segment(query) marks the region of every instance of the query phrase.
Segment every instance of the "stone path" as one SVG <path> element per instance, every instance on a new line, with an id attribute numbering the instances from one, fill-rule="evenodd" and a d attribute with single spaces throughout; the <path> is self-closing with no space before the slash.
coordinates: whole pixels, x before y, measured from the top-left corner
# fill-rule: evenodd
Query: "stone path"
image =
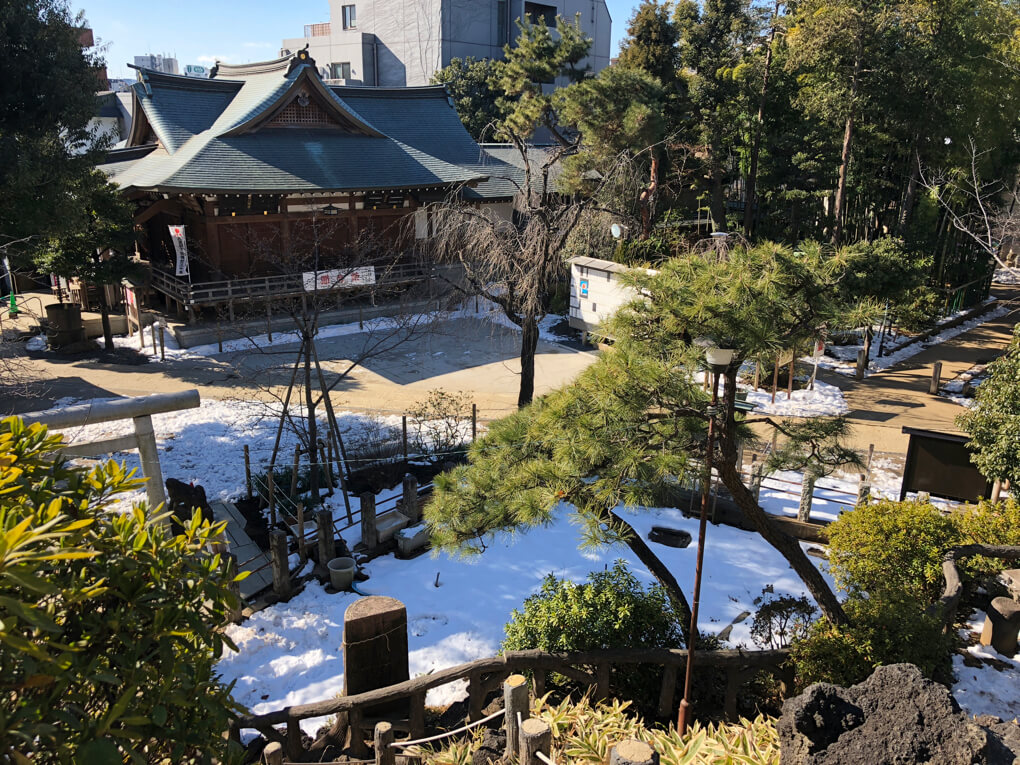
<path id="1" fill-rule="evenodd" d="M 246 599 L 272 584 L 272 573 L 269 567 L 270 559 L 248 536 L 244 530 L 246 522 L 243 516 L 232 503 L 214 499 L 210 504 L 215 520 L 227 522 L 226 531 L 229 543 L 229 550 L 237 559 L 240 571 L 248 571 L 253 573 L 240 582 L 240 590 L 242 597 Z"/>
<path id="2" fill-rule="evenodd" d="M 934 362 L 943 363 L 941 379 L 946 382 L 975 364 L 996 358 L 1010 342 L 1014 325 L 1020 320 L 1020 289 L 1014 286 L 993 285 L 992 294 L 1000 298 L 1000 303 L 1013 303 L 1013 310 L 963 333 L 943 343 L 926 348 L 914 356 L 884 371 L 874 373 L 861 381 L 820 369 L 819 378 L 840 387 L 850 409 L 849 418 L 854 426 L 854 446 L 865 449 L 873 443 L 878 451 L 905 453 L 908 439 L 901 431 L 904 426 L 959 433 L 954 421 L 962 407 L 944 398 L 928 394 Z"/>

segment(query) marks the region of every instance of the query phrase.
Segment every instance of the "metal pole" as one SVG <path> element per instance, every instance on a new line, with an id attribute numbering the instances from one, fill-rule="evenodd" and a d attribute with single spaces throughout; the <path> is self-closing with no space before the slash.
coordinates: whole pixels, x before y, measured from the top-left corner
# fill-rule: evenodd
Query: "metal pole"
<path id="1" fill-rule="evenodd" d="M 710 417 L 708 428 L 705 463 L 706 469 L 706 476 L 702 483 L 701 507 L 695 578 L 689 635 L 683 698 L 680 704 L 677 727 L 680 734 L 684 734 L 687 728 L 690 711 L 690 703 L 689 699 L 695 650 L 695 637 L 698 633 L 697 624 L 703 564 L 705 540 L 707 526 L 713 458 L 715 430 L 715 421 L 718 405 L 719 382 L 720 372 L 713 370 L 715 375 L 713 383 L 711 405 L 708 410 Z"/>

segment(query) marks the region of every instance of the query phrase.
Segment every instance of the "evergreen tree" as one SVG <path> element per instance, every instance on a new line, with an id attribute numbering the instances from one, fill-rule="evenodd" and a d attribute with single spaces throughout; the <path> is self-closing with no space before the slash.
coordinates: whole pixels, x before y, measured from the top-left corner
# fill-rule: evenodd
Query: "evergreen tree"
<path id="1" fill-rule="evenodd" d="M 501 62 L 489 59 L 476 59 L 468 57 L 463 59 L 453 58 L 448 66 L 436 72 L 431 79 L 433 84 L 444 84 L 449 91 L 458 114 L 465 127 L 475 140 L 482 142 L 490 139 L 501 116 L 501 111 L 498 106 L 499 92 L 492 87 L 492 80 L 496 78 Z"/>
<path id="2" fill-rule="evenodd" d="M 81 14 L 73 17 L 65 0 L 28 0 L 0 5 L 0 69 L 4 78 L 4 88 L 0 89 L 0 249 L 16 256 L 63 228 L 68 217 L 66 186 L 91 171 L 102 148 L 89 129 L 89 122 L 97 111 L 96 91 L 100 88 L 99 75 L 102 62 L 96 53 L 82 48 L 79 39 L 86 22 Z"/>
<path id="3" fill-rule="evenodd" d="M 66 187 L 63 208 L 73 212 L 65 221 L 66 229 L 36 251 L 35 264 L 40 270 L 66 278 L 76 278 L 87 284 L 101 286 L 119 284 L 122 279 L 140 274 L 140 266 L 132 260 L 134 239 L 133 226 L 133 205 L 124 199 L 117 188 L 98 170 L 93 170 Z M 105 289 L 100 289 L 100 308 L 106 350 L 114 349 Z"/>
<path id="4" fill-rule="evenodd" d="M 722 261 L 693 254 L 666 261 L 653 273 L 630 271 L 627 282 L 643 296 L 610 318 L 604 330 L 615 345 L 573 383 L 496 424 L 470 448 L 470 464 L 436 478 L 437 491 L 425 512 L 436 546 L 470 553 L 482 550 L 493 532 L 533 528 L 550 523 L 563 501 L 575 512 L 586 544 L 626 543 L 670 595 L 679 611 L 687 612 L 686 600 L 670 570 L 663 565 L 617 509 L 620 504 L 632 507 L 681 506 L 680 482 L 702 471 L 707 423 L 715 416 L 718 435 L 714 460 L 720 478 L 750 525 L 785 557 L 832 622 L 843 623 L 846 618 L 832 590 L 795 540 L 772 522 L 742 480 L 736 463 L 739 439 L 747 436 L 750 422 L 769 422 L 786 434 L 789 448 L 827 466 L 856 459 L 841 443 L 848 427 L 841 418 L 797 423 L 758 417 L 744 421 L 734 408 L 738 368 L 745 360 L 808 344 L 822 329 L 862 323 L 862 316 L 839 300 L 836 286 L 846 271 L 843 258 L 827 256 L 819 246 L 806 245 L 798 252 L 768 242 L 749 250 L 735 249 Z M 706 337 L 737 351 L 724 373 L 721 406 L 714 413 L 695 375 L 705 356 L 693 339 Z M 781 448 L 774 459 L 794 459 Z"/>
<path id="5" fill-rule="evenodd" d="M 957 425 L 971 436 L 969 447 L 972 451 L 972 461 L 989 481 L 1008 480 L 1014 488 L 1020 485 L 1020 327 L 1018 327 L 1006 352 L 989 366 L 987 380 L 977 387 L 974 406 L 958 416 Z"/>
<path id="6" fill-rule="evenodd" d="M 678 31 L 671 18 L 672 7 L 669 1 L 661 3 L 657 0 L 644 0 L 635 10 L 629 22 L 627 33 L 621 44 L 617 66 L 626 69 L 635 69 L 643 71 L 655 77 L 668 89 L 679 82 L 677 72 L 679 62 Z"/>

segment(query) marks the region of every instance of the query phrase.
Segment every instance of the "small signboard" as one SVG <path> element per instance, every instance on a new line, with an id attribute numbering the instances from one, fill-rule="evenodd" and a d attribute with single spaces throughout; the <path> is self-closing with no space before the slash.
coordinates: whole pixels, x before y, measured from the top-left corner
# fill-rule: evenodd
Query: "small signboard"
<path id="1" fill-rule="evenodd" d="M 370 286 L 376 283 L 374 266 L 364 266 L 359 268 L 345 269 L 333 269 L 324 271 L 302 273 L 304 289 L 308 292 L 327 291 L 336 288 L 350 288 L 362 286 Z"/>
<path id="2" fill-rule="evenodd" d="M 825 346 L 825 341 L 822 337 L 815 340 L 813 350 L 813 358 L 818 359 L 824 354 Z"/>
<path id="3" fill-rule="evenodd" d="M 589 291 L 589 284 L 588 279 L 581 279 L 579 283 L 580 296 L 587 299 Z"/>

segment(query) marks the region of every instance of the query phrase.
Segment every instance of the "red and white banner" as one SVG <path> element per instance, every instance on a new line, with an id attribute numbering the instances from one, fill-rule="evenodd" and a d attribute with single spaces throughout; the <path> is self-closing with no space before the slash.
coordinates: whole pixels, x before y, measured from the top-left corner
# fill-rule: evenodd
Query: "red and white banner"
<path id="1" fill-rule="evenodd" d="M 185 227 L 181 225 L 170 225 L 169 228 L 171 238 L 173 242 L 176 254 L 176 270 L 175 272 L 177 276 L 190 276 L 187 245 L 184 231 Z"/>
<path id="2" fill-rule="evenodd" d="M 327 291 L 336 288 L 350 288 L 375 284 L 375 276 L 374 265 L 349 269 L 336 269 L 314 272 L 303 272 L 303 283 L 306 292 Z"/>

